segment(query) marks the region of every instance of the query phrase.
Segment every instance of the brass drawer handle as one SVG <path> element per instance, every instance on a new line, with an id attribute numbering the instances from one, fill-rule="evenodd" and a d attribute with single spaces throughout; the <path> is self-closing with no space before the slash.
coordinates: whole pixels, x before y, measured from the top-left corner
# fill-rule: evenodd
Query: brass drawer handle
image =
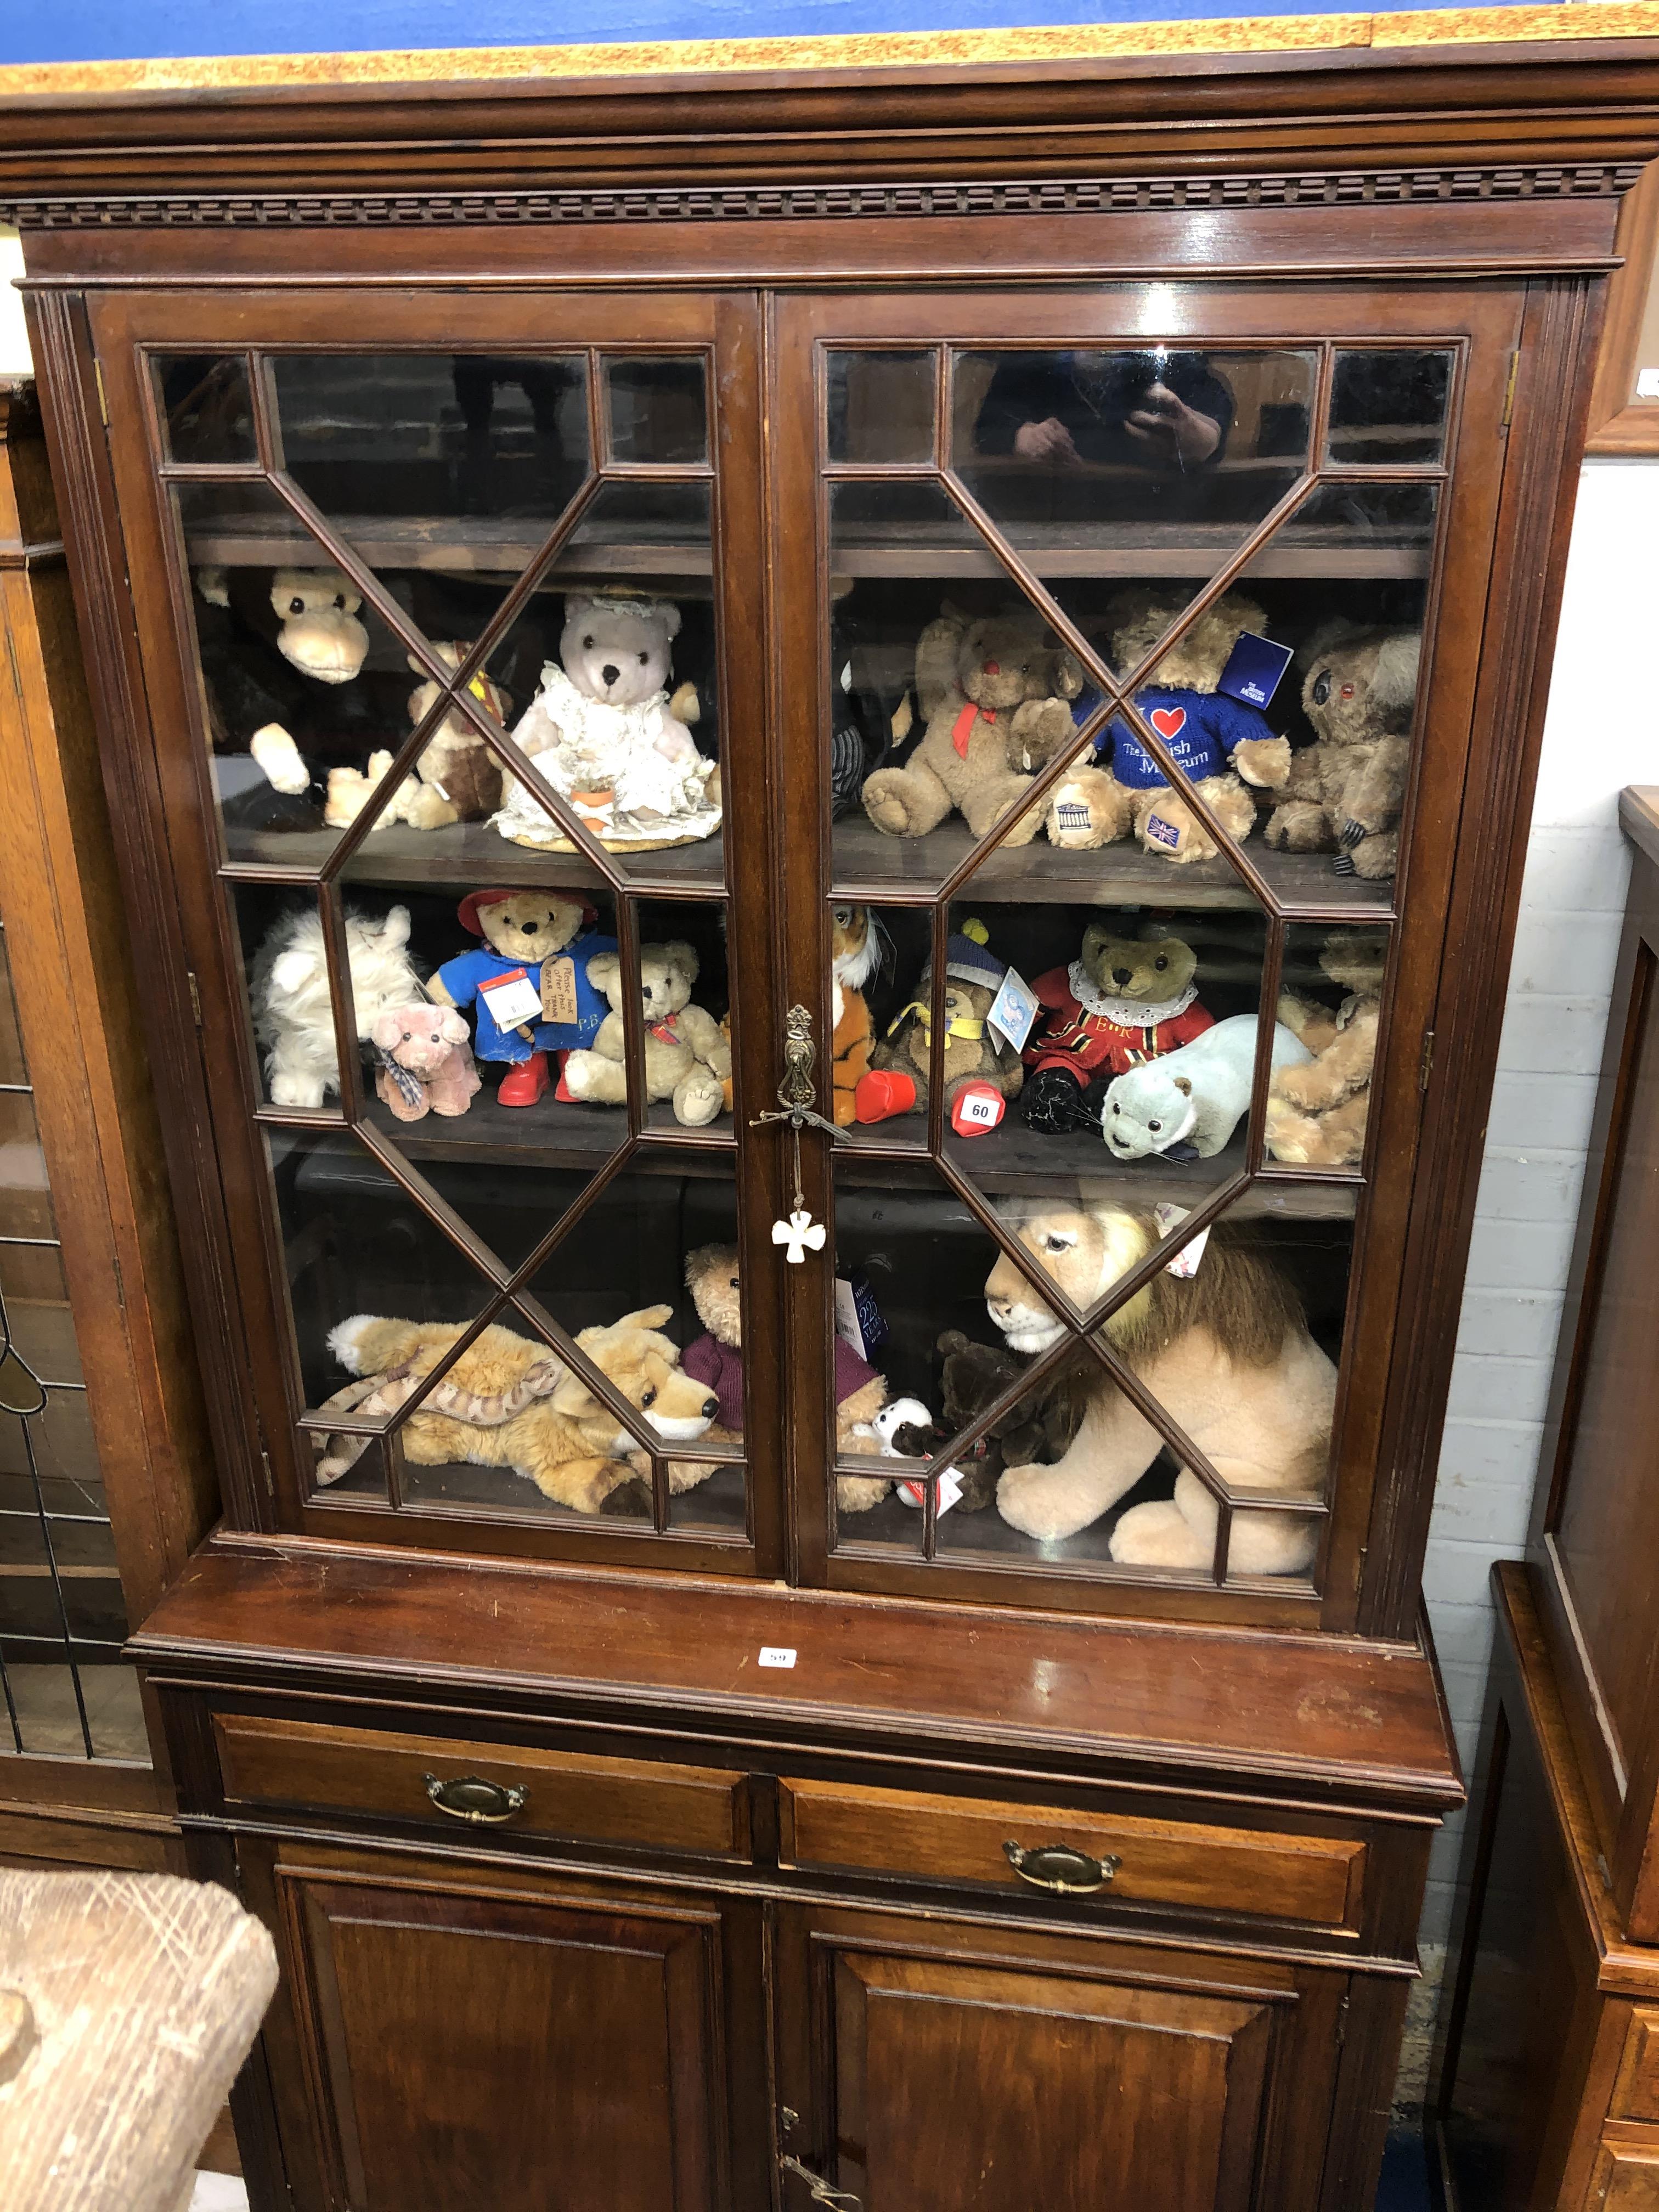
<path id="1" fill-rule="evenodd" d="M 780 2170 L 808 2183 L 811 2200 L 813 2203 L 841 2209 L 841 2212 L 863 2212 L 862 2200 L 856 2194 L 835 2189 L 799 2160 L 788 2154 L 781 2154 L 778 2160 Z"/>
<path id="2" fill-rule="evenodd" d="M 474 1775 L 443 1780 L 428 1772 L 423 1778 L 428 1797 L 439 1810 L 448 1816 L 476 1825 L 495 1825 L 506 1822 L 524 1808 L 529 1794 L 526 1787 L 507 1787 Z"/>
<path id="3" fill-rule="evenodd" d="M 1012 1839 L 1002 1846 L 1012 1869 L 1023 1881 L 1054 1894 L 1088 1894 L 1107 1887 L 1121 1867 L 1121 1857 L 1110 1854 L 1097 1860 L 1064 1845 L 1043 1845 L 1028 1850 Z"/>

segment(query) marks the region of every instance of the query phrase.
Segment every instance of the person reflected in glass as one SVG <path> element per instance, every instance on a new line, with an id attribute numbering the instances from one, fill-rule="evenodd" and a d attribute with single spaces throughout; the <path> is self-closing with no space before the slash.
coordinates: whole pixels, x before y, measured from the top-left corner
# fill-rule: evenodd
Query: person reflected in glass
<path id="1" fill-rule="evenodd" d="M 981 455 L 1012 454 L 1041 465 L 1073 469 L 1089 465 L 1127 465 L 1183 473 L 1213 463 L 1223 454 L 1233 417 L 1233 397 L 1201 352 L 1175 353 L 1161 349 L 1131 352 L 1013 353 L 1002 356 L 981 405 L 975 428 L 975 444 Z"/>

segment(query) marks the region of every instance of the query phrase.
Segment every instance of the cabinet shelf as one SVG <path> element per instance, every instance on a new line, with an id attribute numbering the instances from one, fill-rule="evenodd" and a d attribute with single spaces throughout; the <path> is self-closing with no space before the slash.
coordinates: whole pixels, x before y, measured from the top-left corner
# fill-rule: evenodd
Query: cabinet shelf
<path id="1" fill-rule="evenodd" d="M 488 1085 L 462 1116 L 429 1115 L 414 1123 L 398 1121 L 378 1098 L 368 1101 L 366 1120 L 416 1164 L 423 1158 L 454 1161 L 508 1161 L 514 1166 L 597 1172 L 627 1140 L 623 1109 L 561 1102 L 550 1092 L 532 1107 L 502 1108 Z M 635 1151 L 627 1171 L 732 1179 L 737 1172 L 732 1117 L 725 1115 L 701 1130 L 686 1130 L 674 1120 L 672 1106 L 665 1100 L 647 1108 L 647 1130 L 702 1141 L 642 1146 Z"/>
<path id="2" fill-rule="evenodd" d="M 1100 1140 L 1084 1132 L 1057 1137 L 1032 1131 L 1019 1116 L 1017 1103 L 996 1130 L 966 1139 L 946 1131 L 945 1155 L 967 1182 L 985 1195 L 1059 1198 L 1076 1194 L 1079 1182 L 1121 1194 L 1126 1201 L 1146 1207 L 1165 1201 L 1194 1207 L 1244 1167 L 1243 1135 L 1213 1158 L 1180 1163 L 1156 1160 L 1116 1164 Z M 922 1116 L 913 1117 L 918 1134 L 913 1158 L 874 1150 L 905 1143 L 906 1119 L 839 1131 L 835 1157 L 838 1181 L 850 1186 L 939 1186 L 939 1180 L 920 1139 Z M 1351 1219 L 1355 1213 L 1359 1183 L 1289 1175 L 1256 1179 L 1228 1211 L 1228 1219 L 1264 1217 L 1284 1219 Z"/>
<path id="3" fill-rule="evenodd" d="M 1127 841 L 1091 851 L 1057 848 L 1040 837 L 1024 847 L 998 846 L 957 894 L 957 902 L 1117 905 L 1259 910 L 1255 896 L 1224 860 L 1176 865 L 1148 854 Z M 869 902 L 930 901 L 975 845 L 964 823 L 952 819 L 919 840 L 887 836 L 861 815 L 850 815 L 836 823 L 833 836 L 833 896 Z M 1280 853 L 1253 839 L 1247 852 L 1284 905 L 1349 921 L 1388 920 L 1392 911 L 1393 885 L 1336 873 L 1330 854 Z"/>
<path id="4" fill-rule="evenodd" d="M 1208 576 L 1237 550 L 1248 531 L 1242 524 L 1112 522 L 1014 523 L 1010 541 L 1035 573 L 1045 577 L 1195 578 Z M 372 568 L 517 576 L 536 559 L 556 519 L 329 516 L 330 525 Z M 1408 530 L 1360 536 L 1340 528 L 1281 529 L 1251 560 L 1247 576 L 1338 580 L 1419 578 L 1428 573 L 1431 539 Z M 936 525 L 854 525 L 837 536 L 832 560 L 836 574 L 851 579 L 1006 578 L 1003 566 L 985 545 L 960 539 L 941 540 Z M 545 588 L 561 590 L 586 574 L 708 579 L 713 571 L 710 544 L 674 523 L 657 532 L 631 522 L 626 531 L 583 530 L 564 550 Z M 322 556 L 316 540 L 299 524 L 252 512 L 222 515 L 188 533 L 191 566 L 256 567 L 316 566 Z"/>
<path id="5" fill-rule="evenodd" d="M 611 1534 L 629 1525 L 627 1519 L 580 1514 L 548 1498 L 531 1480 L 507 1470 L 466 1463 L 418 1465 L 405 1460 L 399 1477 L 404 1508 L 427 1513 L 558 1523 Z M 706 1481 L 673 1498 L 671 1534 L 744 1540 L 748 1531 L 745 1469 L 729 1463 L 716 1466 Z M 337 1482 L 318 1494 L 321 1502 L 384 1496 L 384 1484 L 375 1455 L 368 1453 Z"/>
<path id="6" fill-rule="evenodd" d="M 487 885 L 530 889 L 544 887 L 604 888 L 605 878 L 583 854 L 544 852 L 505 840 L 486 823 L 468 823 L 425 833 L 400 823 L 369 834 L 345 866 L 346 884 L 464 891 Z M 660 882 L 680 890 L 701 890 L 715 897 L 724 895 L 723 837 L 718 834 L 701 842 L 616 857 L 617 872 L 635 886 Z M 304 877 L 319 872 L 332 854 L 339 836 L 334 830 L 255 831 L 227 825 L 225 850 L 233 867 L 280 870 Z"/>

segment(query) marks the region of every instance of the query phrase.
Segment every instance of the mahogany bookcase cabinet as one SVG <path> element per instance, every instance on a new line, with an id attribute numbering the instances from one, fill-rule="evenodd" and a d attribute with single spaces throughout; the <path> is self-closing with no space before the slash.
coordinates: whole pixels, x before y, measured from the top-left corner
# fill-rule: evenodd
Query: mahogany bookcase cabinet
<path id="1" fill-rule="evenodd" d="M 1659 54 L 1605 41 L 1519 48 L 388 84 L 18 99 L 5 112 L 0 196 L 25 233 L 30 316 L 162 1103 L 228 1516 L 135 1639 L 165 1716 L 192 1862 L 270 1918 L 285 1974 L 237 2112 L 261 2206 L 447 2209 L 471 2196 L 635 2207 L 1362 2207 L 1375 2184 L 1431 1833 L 1461 1791 L 1417 1589 L 1593 350 L 1620 198 L 1659 145 Z M 468 1012 L 483 1088 L 441 1115 L 359 1049 L 412 960 Z M 1209 1015 L 1249 1103 L 1178 1152 L 1138 1067 Z M 984 1347 L 907 1494 L 858 1414 L 884 1385 L 942 1414 L 939 1337 Z M 1009 968 L 1044 987 L 1050 1129 L 1027 1116 L 984 1003 Z M 1311 1134 L 1268 1085 L 1279 1006 L 1356 1066 Z M 1370 793 L 1285 794 L 1355 714 L 1376 746 Z M 638 1332 L 697 1336 L 686 1263 L 720 1334 L 678 1372 Z M 664 1018 L 665 945 L 725 1029 Z M 611 943 L 621 1042 L 585 1045 Z M 667 678 L 678 714 L 627 726 L 616 705 Z M 1141 1139 L 1107 1145 L 1116 1074 L 1140 1103 Z M 976 1127 L 954 1093 L 963 1059 L 988 1069 Z M 883 1063 L 860 1088 L 859 1036 L 858 989 Z"/>

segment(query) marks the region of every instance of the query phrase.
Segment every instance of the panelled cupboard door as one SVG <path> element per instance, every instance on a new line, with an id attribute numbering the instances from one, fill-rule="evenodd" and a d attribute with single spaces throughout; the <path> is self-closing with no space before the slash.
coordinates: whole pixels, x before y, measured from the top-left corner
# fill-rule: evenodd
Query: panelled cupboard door
<path id="1" fill-rule="evenodd" d="M 685 1280 L 688 1254 L 715 1246 L 751 1346 L 780 1257 L 741 1200 L 750 1067 L 776 1084 L 762 888 L 767 836 L 760 593 L 758 310 L 752 294 L 494 295 L 437 287 L 408 291 L 125 295 L 93 308 L 154 741 L 152 801 L 172 852 L 223 1187 L 222 1294 L 205 1287 L 204 1329 L 229 1335 L 217 1374 L 223 1451 L 258 1514 L 320 1534 L 740 1572 L 775 1571 L 779 1494 L 775 1363 L 679 1371 L 672 1358 L 702 1330 Z M 477 1413 L 522 1383 L 513 1417 Z"/>
<path id="2" fill-rule="evenodd" d="M 306 2212 L 441 2212 L 484 2202 L 573 2212 L 599 2206 L 721 2212 L 731 2201 L 724 2010 L 726 1932 L 720 1907 L 600 1883 L 529 1881 L 420 1863 L 283 1850 L 243 1844 L 250 1903 L 270 1916 L 280 1946 L 285 1996 L 266 2027 L 288 2167 Z"/>
<path id="3" fill-rule="evenodd" d="M 1097 2212 L 1295 2212 L 1315 2204 L 1336 2055 L 1335 2024 L 1346 1978 L 1277 1965 L 864 1917 L 786 1913 L 777 1994 L 787 2207 L 805 2209 L 813 2176 L 872 2212 L 1025 2212 L 1036 2204 Z"/>
<path id="4" fill-rule="evenodd" d="M 780 317 L 778 513 L 817 522 L 785 538 L 780 569 L 792 848 L 823 855 L 787 877 L 792 989 L 836 1046 L 835 1140 L 810 1138 L 809 1197 L 834 1230 L 823 1261 L 793 1270 L 801 1560 L 836 1586 L 1350 1626 L 1382 1441 L 1427 1065 L 1505 451 L 1503 410 L 1524 293 L 1516 285 L 1267 288 L 1182 281 L 1011 292 L 798 298 Z M 908 1483 L 847 1419 L 846 1334 L 851 1308 L 890 1388 L 943 1411 Z"/>

